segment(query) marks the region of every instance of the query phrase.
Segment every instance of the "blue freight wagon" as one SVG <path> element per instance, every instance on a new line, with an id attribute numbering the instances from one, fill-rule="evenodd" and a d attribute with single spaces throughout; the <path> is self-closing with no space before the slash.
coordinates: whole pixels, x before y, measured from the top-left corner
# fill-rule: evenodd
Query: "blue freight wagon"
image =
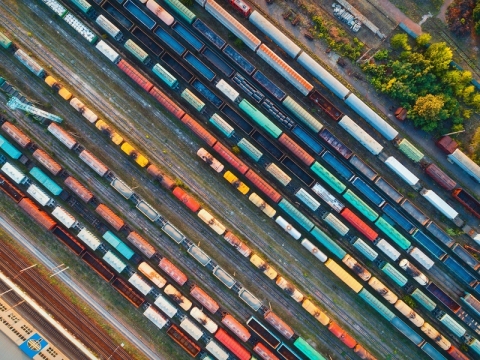
<path id="1" fill-rule="evenodd" d="M 129 12 L 137 19 L 149 29 L 152 30 L 156 24 L 156 22 L 151 18 L 135 4 L 130 0 L 126 0 L 128 1 L 123 5 L 128 12 Z"/>
<path id="2" fill-rule="evenodd" d="M 251 75 L 252 75 L 256 68 L 246 59 L 237 51 L 230 45 L 228 45 L 223 49 L 223 53 L 228 57 L 242 69 L 246 74 Z"/>
<path id="3" fill-rule="evenodd" d="M 354 178 L 354 173 L 351 171 L 345 166 L 333 155 L 328 151 L 327 151 L 322 154 L 322 157 L 325 161 L 328 164 L 340 175 L 348 181 L 352 180 L 353 176 Z"/>
<path id="4" fill-rule="evenodd" d="M 241 116 L 236 112 L 228 105 L 224 105 L 221 110 L 223 114 L 225 114 L 227 118 L 237 125 L 237 126 L 247 134 L 251 134 L 254 129 L 255 128 Z"/>
<path id="5" fill-rule="evenodd" d="M 206 47 L 202 51 L 202 55 L 220 71 L 225 75 L 228 77 L 230 77 L 235 73 L 234 69 L 216 54 L 213 51 Z"/>
<path id="6" fill-rule="evenodd" d="M 447 257 L 443 262 L 452 272 L 454 274 L 464 282 L 468 284 L 469 286 L 473 287 L 478 284 L 478 280 L 472 275 L 461 265 L 455 260 L 451 257 Z"/>
<path id="7" fill-rule="evenodd" d="M 211 29 L 202 21 L 198 18 L 193 24 L 192 26 L 208 40 L 216 47 L 221 50 L 225 45 L 226 41 L 217 34 Z"/>
<path id="8" fill-rule="evenodd" d="M 200 52 L 205 46 L 205 44 L 196 37 L 194 35 L 178 22 L 175 22 L 172 26 L 172 30 L 176 32 L 179 36 L 192 46 L 196 51 Z"/>
<path id="9" fill-rule="evenodd" d="M 211 83 L 216 76 L 216 74 L 215 73 L 194 55 L 191 52 L 187 51 L 183 57 L 187 63 L 188 63 L 198 72 L 203 76 Z"/>
<path id="10" fill-rule="evenodd" d="M 154 32 L 154 34 L 158 37 L 178 55 L 182 55 L 186 50 L 186 48 L 182 45 L 161 27 L 157 27 Z"/>
<path id="11" fill-rule="evenodd" d="M 292 131 L 301 141 L 317 154 L 321 154 L 324 150 L 324 147 L 321 145 L 304 130 L 304 129 L 297 125 Z"/>
<path id="12" fill-rule="evenodd" d="M 416 227 L 402 215 L 389 204 L 387 203 L 382 208 L 385 214 L 391 219 L 399 226 L 406 231 L 411 234 L 416 230 Z"/>
<path id="13" fill-rule="evenodd" d="M 217 96 L 199 80 L 195 79 L 191 84 L 198 92 L 210 102 L 217 108 L 220 108 L 223 103 L 223 101 Z"/>
<path id="14" fill-rule="evenodd" d="M 430 238 L 421 231 L 419 230 L 418 230 L 414 232 L 413 237 L 416 240 L 426 249 L 433 255 L 440 260 L 444 259 L 447 254 L 444 250 L 443 250 Z"/>
<path id="15" fill-rule="evenodd" d="M 286 93 L 282 90 L 276 85 L 265 75 L 261 72 L 260 71 L 256 71 L 252 78 L 269 93 L 278 100 L 281 101 L 286 97 Z"/>
<path id="16" fill-rule="evenodd" d="M 380 207 L 384 204 L 385 204 L 385 199 L 384 199 L 375 191 L 361 179 L 357 177 L 352 182 L 353 186 L 357 188 L 361 193 L 373 203 L 377 206 Z"/>

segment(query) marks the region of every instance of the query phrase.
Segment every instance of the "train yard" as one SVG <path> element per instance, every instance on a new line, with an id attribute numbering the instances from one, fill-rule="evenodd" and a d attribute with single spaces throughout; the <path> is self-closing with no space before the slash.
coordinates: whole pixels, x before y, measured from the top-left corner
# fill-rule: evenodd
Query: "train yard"
<path id="1" fill-rule="evenodd" d="M 216 122 L 209 119 L 214 126 L 211 129 L 222 136 L 214 137 L 193 120 L 186 120 L 185 115 L 175 115 L 205 142 L 196 145 L 177 128 L 180 122 L 173 122 L 157 111 L 152 109 L 158 119 L 162 119 L 162 123 L 172 134 L 170 139 L 175 138 L 185 145 L 188 150 L 176 148 L 176 142 L 166 141 L 168 136 L 159 137 L 152 129 L 159 125 L 137 122 L 134 124 L 119 110 L 121 107 L 101 100 L 105 93 L 111 99 L 118 98 L 117 94 L 110 94 L 111 89 L 117 86 L 121 89 L 117 92 L 122 93 L 122 91 L 133 97 L 136 97 L 137 104 L 145 108 L 151 108 L 152 101 L 134 94 L 137 90 L 128 83 L 117 79 L 118 73 L 107 68 L 111 66 L 108 61 L 104 62 L 98 60 L 98 52 L 84 50 L 81 45 L 74 45 L 83 54 L 89 56 L 92 62 L 102 63 L 104 83 L 110 85 L 107 87 L 104 84 L 101 96 L 97 91 L 102 89 L 101 81 L 90 76 L 89 80 L 97 85 L 94 90 L 78 77 L 71 78 L 72 66 L 67 66 L 47 50 L 28 38 L 25 32 L 15 32 L 16 39 L 28 45 L 29 49 L 43 49 L 35 54 L 44 64 L 49 64 L 55 71 L 54 75 L 69 81 L 69 86 L 73 86 L 75 95 L 87 100 L 93 111 L 92 114 L 83 111 L 83 117 L 94 123 L 97 119 L 92 119 L 96 112 L 102 120 L 111 118 L 112 116 L 118 117 L 114 127 L 142 148 L 140 155 L 135 151 L 133 157 L 131 144 L 129 148 L 124 141 L 120 149 L 131 157 L 118 157 L 121 154 L 113 145 L 105 147 L 106 138 L 93 133 L 97 131 L 94 127 L 86 125 L 83 119 L 73 113 L 67 102 L 61 102 L 55 108 L 66 114 L 74 114 L 67 118 L 74 126 L 67 124 L 69 131 L 77 137 L 80 131 L 88 135 L 81 136 L 83 146 L 88 141 L 89 147 L 110 169 L 119 169 L 114 172 L 128 175 L 120 177 L 135 185 L 135 193 L 160 210 L 161 214 L 167 214 L 167 218 L 190 238 L 201 242 L 206 254 L 215 254 L 212 259 L 239 280 L 234 280 L 239 282 L 235 285 L 237 290 L 240 284 L 252 289 L 252 293 L 259 294 L 255 289 L 261 284 L 263 291 L 268 289 L 268 296 L 265 294 L 259 300 L 268 302 L 269 305 L 262 310 L 268 323 L 286 337 L 287 341 L 292 335 L 286 335 L 289 331 L 285 331 L 291 326 L 315 342 L 320 340 L 322 353 L 328 353 L 333 350 L 333 356 L 357 356 L 352 354 L 345 355 L 345 346 L 355 348 L 355 352 L 361 358 L 368 358 L 368 355 L 362 355 L 362 351 L 354 345 L 364 346 L 382 358 L 388 356 L 412 358 L 415 351 L 413 347 L 402 342 L 402 345 L 393 344 L 379 340 L 380 336 L 372 334 L 390 330 L 380 330 L 379 325 L 385 326 L 384 321 L 370 310 L 366 310 L 369 315 L 377 319 L 378 324 L 373 325 L 362 312 L 365 312 L 364 302 L 360 306 L 348 293 L 352 289 L 364 299 L 372 299 L 373 295 L 362 289 L 362 285 L 344 270 L 332 270 L 347 286 L 338 284 L 328 271 L 325 271 L 321 265 L 316 265 L 316 260 L 310 257 L 304 259 L 302 246 L 315 253 L 318 260 L 325 263 L 328 269 L 336 268 L 336 264 L 331 257 L 327 262 L 327 255 L 336 257 L 351 269 L 355 275 L 368 282 L 388 302 L 395 304 L 395 308 L 417 327 L 422 327 L 421 331 L 455 359 L 467 358 L 457 349 L 464 342 L 470 347 L 469 353 L 478 347 L 475 333 L 479 332 L 476 318 L 477 314 L 467 308 L 461 310 L 455 299 L 459 302 L 459 295 L 465 290 L 478 293 L 476 277 L 467 270 L 459 262 L 467 263 L 473 270 L 478 270 L 478 262 L 459 245 L 453 246 L 454 241 L 438 231 L 430 232 L 446 245 L 455 251 L 447 253 L 438 246 L 435 241 L 423 234 L 414 237 L 420 244 L 424 251 L 412 246 L 412 243 L 401 232 L 416 233 L 415 226 L 398 213 L 408 211 L 406 208 L 398 206 L 395 198 L 389 195 L 396 191 L 391 188 L 385 193 L 391 198 L 387 202 L 366 184 L 373 180 L 378 181 L 377 175 L 368 177 L 368 171 L 376 173 L 365 164 L 356 167 L 350 159 L 356 157 L 329 132 L 322 130 L 318 139 L 307 127 L 314 128 L 317 133 L 321 128 L 313 122 L 303 124 L 308 126 L 304 128 L 279 110 L 279 102 L 276 106 L 275 101 L 285 101 L 285 96 L 281 94 L 283 90 L 268 82 L 265 76 L 262 77 L 260 72 L 254 79 L 265 90 L 276 99 L 262 101 L 262 110 L 271 115 L 288 131 L 293 129 L 292 137 L 296 137 L 328 165 L 325 167 L 319 163 L 310 154 L 299 148 L 298 144 L 283 131 L 264 116 L 259 117 L 254 105 L 245 99 L 238 99 L 238 93 L 226 83 L 220 88 L 221 98 L 213 92 L 220 93 L 213 87 L 208 90 L 201 78 L 191 81 L 192 86 L 210 101 L 212 105 L 204 103 L 191 93 L 183 91 L 181 95 L 172 93 L 172 97 L 179 102 L 185 98 L 200 113 L 191 112 L 202 117 L 220 107 L 220 103 L 226 103 L 220 111 L 227 121 L 218 118 Z M 104 201 L 121 215 L 128 216 L 138 229 L 142 229 L 150 237 L 153 236 L 157 243 L 168 256 L 182 263 L 192 274 L 190 277 L 195 278 L 197 282 L 211 290 L 223 308 L 242 319 L 248 318 L 252 311 L 230 293 L 216 290 L 223 285 L 206 275 L 204 270 L 198 263 L 206 267 L 209 263 L 202 264 L 198 257 L 193 258 L 178 251 L 178 248 L 172 247 L 171 241 L 164 241 L 157 237 L 158 229 L 143 217 L 132 211 L 129 204 L 118 202 L 118 193 L 116 193 L 100 179 L 95 179 L 84 165 L 80 165 L 78 160 L 70 154 L 66 154 L 63 146 L 52 140 L 51 135 L 39 132 L 39 125 L 21 121 L 21 127 L 26 129 L 35 140 L 43 144 L 58 157 L 70 173 L 79 174 L 88 187 L 94 186 L 97 199 L 103 197 Z M 190 189 L 208 204 L 207 211 L 214 210 L 214 214 L 219 214 L 217 222 L 207 213 L 198 212 L 198 217 L 187 211 L 171 197 L 165 196 L 173 185 L 167 186 L 167 191 L 160 190 L 144 177 L 144 171 L 140 172 L 136 164 L 145 167 L 148 164 L 147 158 L 157 160 L 160 164 L 170 165 L 169 170 L 186 182 Z M 378 239 L 378 228 L 398 247 L 409 252 L 410 256 L 427 270 L 427 278 L 415 266 L 405 272 L 421 285 L 427 285 L 431 279 L 436 282 L 428 285 L 427 290 L 470 328 L 468 337 L 465 336 L 468 332 L 432 300 L 420 300 L 429 297 L 419 290 L 413 289 L 411 280 L 406 288 L 407 279 L 388 263 L 389 260 L 399 260 L 400 253 L 383 239 Z M 213 239 L 211 230 L 223 235 L 226 223 L 233 228 L 243 239 L 248 239 L 248 246 L 253 247 L 256 254 L 272 263 L 272 268 L 250 259 L 270 279 L 276 279 L 276 286 L 248 264 L 248 259 L 245 259 L 246 249 L 243 256 L 234 250 L 222 240 Z M 439 360 L 442 355 L 431 345 L 398 318 L 378 300 L 364 300 L 428 355 Z M 260 197 L 253 201 L 251 196 L 250 201 L 261 207 L 264 213 L 271 213 L 279 210 L 264 206 L 264 201 L 260 199 L 267 197 L 287 214 L 276 217 L 276 222 L 287 230 L 288 236 L 274 225 L 273 221 L 268 224 L 265 219 L 260 220 L 266 224 L 259 227 L 250 221 L 258 218 L 258 211 L 252 205 L 248 205 L 239 198 L 241 193 L 250 195 L 249 190 L 254 188 L 238 181 L 237 176 L 245 176 L 259 191 Z M 195 164 L 182 164 L 182 169 L 173 158 L 166 154 L 171 151 L 179 160 L 184 158 L 185 152 L 194 155 L 201 146 L 210 146 L 217 152 L 212 154 L 221 161 L 217 163 L 216 172 L 222 172 L 225 164 L 225 168 L 231 168 L 224 177 L 237 188 L 233 190 L 221 177 L 215 176 L 215 172 L 206 166 L 202 167 L 198 161 Z M 184 59 L 209 81 L 216 75 L 190 52 L 182 57 L 171 56 L 168 59 L 164 55 L 161 57 L 183 79 L 188 79 L 190 71 L 178 62 Z M 331 315 L 349 329 L 354 338 L 343 332 L 342 328 L 330 320 L 322 322 L 319 313 L 316 313 L 318 322 L 288 298 L 291 297 L 297 302 L 303 302 L 303 308 L 307 309 L 305 293 L 314 299 L 314 303 L 318 302 L 321 308 L 326 308 L 327 317 Z M 386 287 L 380 283 L 380 285 L 373 285 L 376 279 L 373 274 L 381 278 L 387 274 L 386 281 L 394 291 L 404 296 L 409 292 L 420 304 L 422 304 L 428 311 L 418 307 L 414 313 L 406 304 L 393 301 L 391 292 L 385 292 Z M 383 207 L 383 212 L 388 213 L 385 206 L 390 206 L 389 214 L 395 223 L 379 217 L 378 213 L 351 191 L 356 187 L 367 200 Z M 257 90 L 250 91 L 256 87 L 236 75 L 238 87 L 249 96 L 253 98 L 253 103 L 260 102 L 258 96 L 266 96 Z M 269 306 L 279 313 L 286 314 L 285 310 L 296 318 L 288 317 L 288 325 L 275 325 L 267 320 Z M 202 42 L 197 38 L 197 43 L 191 38 L 189 44 L 207 58 L 213 59 L 218 65 L 220 60 L 219 53 L 209 48 L 210 53 L 198 44 Z M 354 230 L 353 232 L 334 215 L 337 213 L 371 241 L 376 240 L 370 246 L 362 240 L 361 246 Z M 232 342 L 219 330 L 215 337 L 239 358 L 249 358 L 246 352 L 239 356 L 239 348 L 230 348 L 225 344 Z M 344 214 L 346 208 L 338 200 L 333 199 L 343 197 L 339 200 L 345 204 L 350 203 L 362 217 L 374 222 L 377 229 L 370 228 L 366 221 L 361 220 L 351 210 L 348 216 Z M 289 240 L 289 235 L 298 240 L 305 229 L 321 246 L 317 250 L 313 242 L 300 243 Z M 245 164 L 229 152 L 228 148 L 237 145 L 247 156 L 243 157 Z M 276 351 L 285 358 L 302 358 L 302 355 L 293 355 L 293 351 L 281 346 Z M 434 328 L 428 328 L 423 319 L 426 317 L 442 333 L 447 329 L 448 339 L 436 335 Z M 313 197 L 303 189 L 303 186 L 312 186 L 312 191 L 329 206 L 320 206 L 317 200 L 312 201 Z M 24 78 L 25 69 L 12 64 L 11 68 L 18 71 L 12 71 L 9 65 L 9 72 L 16 77 Z M 158 144 L 164 144 L 163 155 L 157 151 L 152 151 L 150 141 L 157 140 Z M 247 170 L 250 172 L 256 171 L 281 192 L 271 187 L 269 191 L 267 184 L 256 175 L 248 176 Z M 131 77 L 133 73 L 128 64 L 122 59 L 118 66 Z M 143 83 L 145 90 L 150 91 L 148 80 L 141 78 L 141 74 L 134 74 L 137 83 Z M 37 34 L 47 47 L 57 46 L 51 38 Z M 81 206 L 73 207 L 77 212 L 80 211 L 87 223 L 91 217 Z M 331 194 L 319 184 L 314 185 L 314 176 L 333 190 Z M 330 144 L 345 160 L 339 159 L 331 151 L 323 151 Z M 182 38 L 188 38 L 188 31 L 183 26 L 181 31 L 179 25 L 175 31 L 181 34 Z M 294 345 L 300 350 L 303 347 L 302 354 L 306 356 L 306 349 L 312 345 L 296 343 Z M 140 113 L 133 107 L 127 110 L 129 117 Z M 214 66 L 226 75 L 228 73 L 228 66 Z M 169 329 L 181 337 L 182 331 L 173 325 Z M 42 80 L 34 86 L 39 89 L 33 92 L 37 94 L 44 92 L 41 87 Z M 291 204 L 301 201 L 303 214 Z M 208 184 L 216 184 L 214 191 L 205 188 L 205 180 Z M 453 220 L 457 219 L 458 213 L 445 212 Z M 188 245 L 189 251 L 194 248 L 200 250 L 193 243 L 183 242 Z M 344 180 L 337 179 L 329 169 L 337 172 Z M 200 207 L 189 206 L 190 201 L 185 203 L 195 213 Z M 280 274 L 288 278 L 286 280 L 276 275 L 276 270 L 283 270 Z M 345 192 L 345 183 L 350 183 L 351 180 L 353 187 L 348 185 L 351 190 Z M 320 327 L 319 322 L 328 326 L 330 333 Z M 348 307 L 358 312 L 353 319 Z M 65 53 L 59 52 L 61 58 L 68 59 L 65 55 L 68 50 L 64 47 Z M 210 230 L 196 220 L 199 217 L 203 222 L 207 223 Z M 386 254 L 378 257 L 375 247 Z M 432 270 L 434 261 L 431 258 L 432 253 L 438 260 L 435 260 L 436 265 Z M 146 64 L 147 52 L 140 56 Z M 2 54 L 6 64 L 12 59 Z M 338 245 L 331 239 L 345 240 Z M 314 336 L 311 332 L 313 329 L 321 329 Z M 157 99 L 166 96 L 157 91 Z M 209 346 L 211 340 L 206 339 L 201 340 Z M 111 4 L 117 11 L 121 10 L 120 6 Z M 396 354 L 399 345 L 402 347 L 401 354 Z M 177 86 L 175 82 L 170 81 L 170 88 Z M 246 223 L 252 224 L 251 227 L 238 226 Z M 3 16 L 8 31 L 8 18 Z M 185 201 L 184 195 L 173 194 Z M 400 266 L 405 269 L 409 266 L 400 262 Z M 186 82 L 179 79 L 182 87 L 185 87 Z M 418 155 L 413 150 L 408 153 L 412 156 Z M 321 358 L 320 354 L 312 355 L 312 358 Z M 58 30 L 63 31 L 57 23 L 54 25 Z M 210 157 L 204 159 L 209 163 L 213 161 Z M 354 259 L 346 251 L 356 254 Z M 305 216 L 307 208 L 313 211 Z M 310 331 L 306 330 L 303 325 L 308 324 Z M 321 99 L 321 95 L 317 92 L 316 99 Z M 109 41 L 119 51 L 120 47 Z M 201 351 L 189 353 L 196 356 Z M 221 149 L 221 142 L 228 145 Z M 105 41 L 103 49 L 109 49 Z M 117 56 L 109 59 L 117 62 Z M 326 141 L 320 145 L 319 138 Z M 329 339 L 340 338 L 341 342 Z M 406 348 L 413 353 L 407 355 Z M 277 239 L 276 247 L 271 244 Z M 35 6 L 32 9 L 43 12 Z M 274 142 L 278 137 L 280 145 Z M 279 186 L 276 181 L 282 183 L 284 187 Z M 125 48 L 133 49 L 132 44 Z M 114 140 L 111 131 L 108 135 Z M 218 193 L 226 194 L 219 198 Z M 132 2 L 127 3 L 140 8 Z M 245 134 L 253 140 L 239 134 Z M 141 53 L 137 50 L 134 51 L 137 55 Z M 336 304 L 341 298 L 341 305 Z M 235 210 L 240 207 L 241 213 Z M 199 302 L 208 308 L 206 303 Z M 195 331 L 190 329 L 191 336 Z M 259 308 L 252 307 L 256 312 Z M 393 226 L 399 226 L 397 231 Z M 262 233 L 268 236 L 258 236 Z M 322 250 L 327 249 L 326 255 Z M 137 115 L 137 119 L 141 118 L 141 115 Z M 207 147 L 207 151 L 211 152 L 211 149 Z M 358 257 L 359 254 L 367 258 Z M 375 266 L 371 266 L 374 259 Z M 225 97 L 231 100 L 230 104 Z M 348 232 L 351 236 L 345 237 Z M 321 282 L 312 279 L 321 279 Z M 11 10 L 10 15 L 15 15 Z M 21 21 L 17 16 L 16 21 Z M 76 64 L 81 69 L 81 64 Z M 280 169 L 284 166 L 287 170 Z M 413 219 L 418 222 L 418 217 Z M 438 264 L 441 259 L 443 264 Z M 258 348 L 253 350 L 258 353 Z M 281 244 L 277 240 L 282 239 Z M 452 339 L 456 345 L 452 345 Z M 221 138 L 226 135 L 227 139 Z M 461 282 L 454 279 L 459 278 Z M 296 285 L 300 291 L 295 289 Z M 232 109 L 237 106 L 239 109 Z M 185 129 L 181 124 L 180 128 Z M 424 196 L 428 197 L 428 192 Z M 432 198 L 438 204 L 435 198 Z"/>

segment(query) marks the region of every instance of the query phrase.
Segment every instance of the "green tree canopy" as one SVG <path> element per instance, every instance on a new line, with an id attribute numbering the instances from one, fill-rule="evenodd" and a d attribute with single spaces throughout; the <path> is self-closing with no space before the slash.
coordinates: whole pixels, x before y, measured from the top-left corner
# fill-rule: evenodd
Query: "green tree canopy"
<path id="1" fill-rule="evenodd" d="M 442 95 L 437 95 L 427 94 L 427 95 L 418 97 L 413 107 L 409 113 L 409 117 L 413 120 L 415 125 L 421 128 L 426 131 L 431 131 L 437 128 L 438 124 L 442 121 L 448 119 L 448 112 L 444 108 L 445 102 Z"/>
<path id="2" fill-rule="evenodd" d="M 432 38 L 430 34 L 426 33 L 423 33 L 423 34 L 417 37 L 416 41 L 418 45 L 423 46 L 428 45 L 426 44 L 430 43 L 431 39 Z"/>
<path id="3" fill-rule="evenodd" d="M 451 48 L 448 47 L 444 41 L 439 43 L 435 43 L 430 46 L 425 52 L 425 58 L 431 61 L 435 71 L 438 73 L 444 71 L 448 69 L 451 61 L 452 61 L 453 55 Z"/>
<path id="4" fill-rule="evenodd" d="M 405 33 L 400 33 L 402 34 L 397 34 L 392 37 L 391 40 L 391 46 L 395 49 L 402 49 L 406 51 L 410 51 L 411 49 L 410 45 L 408 43 L 408 35 Z"/>

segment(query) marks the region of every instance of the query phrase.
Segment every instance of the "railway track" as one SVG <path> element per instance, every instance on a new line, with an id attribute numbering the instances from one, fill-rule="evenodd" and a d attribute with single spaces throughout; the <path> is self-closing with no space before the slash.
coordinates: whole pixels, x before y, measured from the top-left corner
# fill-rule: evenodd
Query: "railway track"
<path id="1" fill-rule="evenodd" d="M 92 326 L 92 324 L 87 317 L 74 306 L 73 306 L 69 300 L 62 295 L 35 270 L 29 270 L 16 278 L 16 282 L 25 290 L 29 290 L 29 295 L 73 334 L 98 355 L 105 358 L 109 356 L 117 346 L 109 337 L 97 328 Z M 0 241 L 0 267 L 5 274 L 12 278 L 18 275 L 19 271 L 29 266 L 22 258 L 4 243 Z M 128 360 L 133 358 L 122 349 L 118 349 L 112 357 L 112 359 L 121 359 Z M 77 349 L 72 345 L 70 351 L 79 359 L 84 359 L 84 354 Z M 34 317 L 46 326 L 48 323 L 31 308 L 30 316 Z M 27 306 L 22 306 L 22 309 L 27 308 Z"/>
<path id="2" fill-rule="evenodd" d="M 312 263 L 312 265 L 313 265 L 313 264 Z"/>

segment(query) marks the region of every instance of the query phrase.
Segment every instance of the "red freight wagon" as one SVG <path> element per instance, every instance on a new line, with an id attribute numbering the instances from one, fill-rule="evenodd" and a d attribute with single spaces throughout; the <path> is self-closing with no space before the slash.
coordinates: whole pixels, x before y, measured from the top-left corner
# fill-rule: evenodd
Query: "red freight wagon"
<path id="1" fill-rule="evenodd" d="M 227 148 L 223 145 L 221 143 L 217 142 L 213 148 L 218 154 L 237 170 L 242 174 L 245 174 L 248 170 L 249 169 L 247 165 L 236 156 Z"/>
<path id="2" fill-rule="evenodd" d="M 230 4 L 239 12 L 246 18 L 251 14 L 252 10 L 252 9 L 247 3 L 242 0 L 230 0 Z"/>
<path id="3" fill-rule="evenodd" d="M 274 355 L 266 346 L 259 342 L 260 343 L 257 343 L 253 349 L 255 353 L 257 353 L 262 359 L 267 360 L 279 360 L 279 358 Z"/>
<path id="4" fill-rule="evenodd" d="M 157 166 L 153 165 L 149 165 L 147 169 L 147 172 L 152 176 L 158 180 L 164 188 L 168 189 L 172 189 L 175 185 L 175 181 L 163 173 Z"/>
<path id="5" fill-rule="evenodd" d="M 82 259 L 100 276 L 106 281 L 109 282 L 113 279 L 114 275 L 112 271 L 108 269 L 106 265 L 104 265 L 102 261 L 101 261 L 93 254 L 88 251 L 82 255 Z"/>
<path id="6" fill-rule="evenodd" d="M 208 310 L 213 314 L 217 312 L 219 308 L 219 306 L 217 302 L 213 299 L 203 290 L 196 285 L 194 285 L 190 290 L 190 294 L 198 301 Z"/>
<path id="7" fill-rule="evenodd" d="M 17 203 L 21 201 L 24 197 L 25 199 L 25 194 L 21 191 L 4 177 L 0 174 L 0 188 L 8 195 Z"/>
<path id="8" fill-rule="evenodd" d="M 188 279 L 187 276 L 172 263 L 167 259 L 163 257 L 159 263 L 159 267 L 168 275 L 175 281 L 180 285 L 184 285 Z"/>
<path id="9" fill-rule="evenodd" d="M 78 241 L 66 230 L 58 226 L 56 226 L 53 231 L 52 233 L 67 246 L 77 255 L 79 255 L 85 250 L 85 246 Z"/>
<path id="10" fill-rule="evenodd" d="M 117 231 L 121 230 L 125 224 L 125 222 L 119 217 L 109 208 L 105 205 L 101 204 L 94 210 L 106 221 Z"/>
<path id="11" fill-rule="evenodd" d="M 337 121 L 341 120 L 340 119 L 343 115 L 343 113 L 341 112 L 331 103 L 322 95 L 316 90 L 315 90 L 310 94 L 309 99 L 311 100 L 318 106 L 326 112 L 333 120 Z"/>
<path id="12" fill-rule="evenodd" d="M 197 212 L 200 208 L 201 207 L 199 203 L 192 197 L 185 192 L 182 188 L 178 187 L 176 187 L 173 191 L 173 195 L 179 199 L 182 203 L 184 203 L 187 208 L 193 212 Z"/>
<path id="13" fill-rule="evenodd" d="M 129 241 L 144 254 L 147 258 L 151 258 L 156 252 L 155 248 L 150 244 L 141 236 L 138 233 L 134 232 L 130 232 L 128 236 L 127 235 L 127 240 Z"/>
<path id="14" fill-rule="evenodd" d="M 266 195 L 273 201 L 277 204 L 282 198 L 282 196 L 271 186 L 268 183 L 252 170 L 250 169 L 245 175 L 246 178 L 251 182 L 261 191 Z"/>
<path id="15" fill-rule="evenodd" d="M 51 231 L 57 224 L 48 214 L 43 211 L 39 210 L 39 209 L 33 202 L 33 201 L 28 198 L 24 198 L 19 202 L 19 206 L 32 218 L 39 224 L 43 227 L 49 231 Z"/>
<path id="16" fill-rule="evenodd" d="M 229 314 L 225 314 L 222 319 L 222 323 L 235 334 L 238 338 L 244 342 L 248 341 L 250 339 L 251 335 L 249 331 L 237 320 L 232 316 Z"/>
<path id="17" fill-rule="evenodd" d="M 139 72 L 131 65 L 126 61 L 122 59 L 117 65 L 121 70 L 141 87 L 148 92 L 153 88 L 153 84 Z"/>
<path id="18" fill-rule="evenodd" d="M 132 288 L 123 280 L 117 277 L 112 283 L 112 286 L 137 308 L 141 306 L 145 301 L 145 299 L 142 295 Z"/>
<path id="19" fill-rule="evenodd" d="M 64 182 L 66 186 L 76 194 L 80 199 L 86 203 L 87 203 L 93 199 L 94 195 L 85 187 L 77 180 L 71 176 L 70 176 L 66 178 Z"/>
<path id="20" fill-rule="evenodd" d="M 290 339 L 294 334 L 294 332 L 291 327 L 284 322 L 281 318 L 270 310 L 268 310 L 264 315 L 264 319 L 274 328 L 280 333 L 287 339 Z"/>
<path id="21" fill-rule="evenodd" d="M 203 140 L 210 146 L 212 147 L 217 141 L 215 137 L 213 136 L 204 128 L 188 114 L 186 114 L 182 117 L 181 121 Z"/>
<path id="22" fill-rule="evenodd" d="M 185 115 L 185 111 L 181 108 L 164 93 L 156 87 L 154 87 L 148 92 L 163 106 L 173 115 L 177 118 L 180 119 Z"/>
<path id="23" fill-rule="evenodd" d="M 378 237 L 378 233 L 376 232 L 362 220 L 357 216 L 349 209 L 345 208 L 341 211 L 340 215 L 344 218 L 354 227 L 371 241 L 373 241 Z"/>
<path id="24" fill-rule="evenodd" d="M 442 170 L 436 165 L 432 163 L 425 168 L 425 173 L 431 177 L 435 182 L 445 189 L 449 191 L 453 190 L 457 185 L 457 183 L 452 179 Z"/>
<path id="25" fill-rule="evenodd" d="M 458 147 L 458 143 L 454 141 L 451 137 L 447 136 L 443 136 L 443 137 L 439 139 L 436 143 L 437 147 L 438 147 L 447 154 L 452 154 Z"/>
<path id="26" fill-rule="evenodd" d="M 227 230 L 227 231 L 224 235 L 225 240 L 231 245 L 241 254 L 245 257 L 249 257 L 253 251 L 235 235 L 231 232 Z"/>
<path id="27" fill-rule="evenodd" d="M 55 176 L 59 174 L 62 170 L 62 168 L 57 162 L 53 160 L 53 158 L 44 151 L 40 149 L 36 149 L 32 154 L 35 159 L 51 172 Z"/>
<path id="28" fill-rule="evenodd" d="M 31 139 L 25 135 L 22 131 L 12 124 L 8 122 L 4 122 L 1 127 L 4 131 L 23 148 L 25 148 L 29 145 L 31 144 Z"/>
<path id="29" fill-rule="evenodd" d="M 219 328 L 215 335 L 215 338 L 234 354 L 238 359 L 243 360 L 250 360 L 251 355 L 247 349 L 246 349 L 232 337 L 226 332 L 221 328 Z"/>
<path id="30" fill-rule="evenodd" d="M 348 347 L 352 349 L 354 348 L 357 343 L 355 339 L 354 339 L 342 328 L 336 323 L 332 321 L 328 326 L 328 330 L 338 338 Z"/>
<path id="31" fill-rule="evenodd" d="M 292 139 L 287 135 L 284 133 L 278 138 L 279 142 L 285 146 L 288 149 L 300 160 L 306 165 L 309 166 L 316 160 L 310 155 L 299 145 Z"/>
<path id="32" fill-rule="evenodd" d="M 167 334 L 179 345 L 188 353 L 193 357 L 195 357 L 200 353 L 201 349 L 194 341 L 180 330 L 177 326 L 173 324 L 167 331 Z"/>
<path id="33" fill-rule="evenodd" d="M 480 219 L 480 204 L 478 200 L 470 194 L 463 189 L 460 188 L 453 191 L 452 195 L 464 206 L 476 216 Z"/>

